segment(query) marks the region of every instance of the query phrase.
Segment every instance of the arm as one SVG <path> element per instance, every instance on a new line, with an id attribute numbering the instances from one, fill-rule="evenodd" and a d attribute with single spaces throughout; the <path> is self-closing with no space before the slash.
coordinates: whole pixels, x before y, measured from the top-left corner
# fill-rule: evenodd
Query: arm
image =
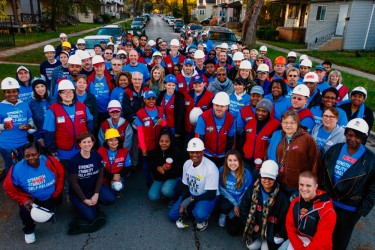
<path id="1" fill-rule="evenodd" d="M 124 93 L 122 103 L 122 109 L 124 113 L 124 118 L 130 122 L 128 123 L 132 123 L 134 120 L 136 115 L 132 107 L 131 108 L 131 103 L 130 99 L 126 93 Z"/>
<path id="2" fill-rule="evenodd" d="M 143 127 L 144 126 L 137 126 L 138 135 L 138 139 L 139 147 L 140 147 L 142 151 L 146 151 L 147 150 L 144 138 Z"/>
<path id="3" fill-rule="evenodd" d="M 181 135 L 184 130 L 184 125 L 185 111 L 184 98 L 182 94 L 178 96 L 176 92 L 175 114 L 175 133 L 179 135 Z M 177 98 L 178 97 L 180 98 Z"/>
<path id="4" fill-rule="evenodd" d="M 78 183 L 78 174 L 69 174 L 70 184 L 73 190 L 78 197 L 79 198 L 83 201 L 87 199 Z"/>
<path id="5" fill-rule="evenodd" d="M 125 131 L 124 149 L 125 148 L 129 150 L 131 149 L 132 143 L 133 134 L 133 130 L 130 124 L 129 123 Z"/>
<path id="6" fill-rule="evenodd" d="M 102 128 L 102 127 L 99 128 L 98 137 L 99 145 L 102 146 L 103 146 L 104 140 L 105 142 L 104 137 L 104 132 Z"/>
<path id="7" fill-rule="evenodd" d="M 206 192 L 200 195 L 196 196 L 194 196 L 194 201 L 196 202 L 204 200 L 214 200 L 216 197 L 216 191 L 218 190 L 207 190 Z"/>
<path id="8" fill-rule="evenodd" d="M 239 202 L 236 201 L 233 197 L 226 189 L 227 188 L 225 188 L 220 185 L 219 186 L 219 190 L 221 195 L 224 196 L 227 200 L 231 202 L 234 207 L 239 206 Z"/>
<path id="9" fill-rule="evenodd" d="M 56 158 L 47 156 L 47 165 L 50 169 L 51 166 L 53 169 L 52 171 L 54 172 L 56 180 L 55 185 L 55 190 L 53 194 L 52 193 L 52 198 L 56 198 L 60 195 L 63 190 L 64 186 L 65 174 L 65 170 L 63 166 Z"/>
<path id="10" fill-rule="evenodd" d="M 13 185 L 12 176 L 13 168 L 15 167 L 11 167 L 11 169 L 9 170 L 5 180 L 4 181 L 3 187 L 5 191 L 10 198 L 15 201 L 21 205 L 23 205 L 30 200 L 32 201 L 34 200 L 32 196 L 29 195 L 19 188 Z"/>

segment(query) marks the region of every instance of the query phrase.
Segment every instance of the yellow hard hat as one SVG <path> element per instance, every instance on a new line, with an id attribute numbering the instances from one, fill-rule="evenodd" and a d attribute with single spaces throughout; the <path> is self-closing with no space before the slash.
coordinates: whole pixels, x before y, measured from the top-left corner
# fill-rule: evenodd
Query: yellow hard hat
<path id="1" fill-rule="evenodd" d="M 62 47 L 66 47 L 71 48 L 71 44 L 68 42 L 63 42 L 62 45 Z"/>
<path id="2" fill-rule="evenodd" d="M 120 135 L 117 129 L 111 128 L 109 130 L 108 128 L 105 132 L 105 140 L 111 139 L 114 138 L 119 138 L 120 136 Z"/>

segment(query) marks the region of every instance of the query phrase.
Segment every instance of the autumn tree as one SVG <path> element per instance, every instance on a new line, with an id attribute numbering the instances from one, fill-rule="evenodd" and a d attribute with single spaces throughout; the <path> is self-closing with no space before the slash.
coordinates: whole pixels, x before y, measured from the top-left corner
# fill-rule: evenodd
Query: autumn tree
<path id="1" fill-rule="evenodd" d="M 247 0 L 246 5 L 246 13 L 243 24 L 242 33 L 242 40 L 245 45 L 251 48 L 257 47 L 256 46 L 256 32 L 257 20 L 261 10 L 264 3 L 264 0 Z"/>

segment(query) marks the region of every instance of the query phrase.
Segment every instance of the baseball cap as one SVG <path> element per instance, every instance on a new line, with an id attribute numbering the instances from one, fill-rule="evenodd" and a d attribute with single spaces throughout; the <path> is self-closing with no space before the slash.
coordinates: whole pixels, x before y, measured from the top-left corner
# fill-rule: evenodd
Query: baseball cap
<path id="1" fill-rule="evenodd" d="M 201 75 L 197 75 L 193 77 L 193 83 L 198 82 L 198 83 L 202 83 L 204 81 L 202 76 Z"/>
<path id="2" fill-rule="evenodd" d="M 264 91 L 262 87 L 258 86 L 254 86 L 254 88 L 253 86 L 250 92 L 250 94 L 259 94 L 263 96 L 264 95 Z"/>
<path id="3" fill-rule="evenodd" d="M 125 46 L 132 46 L 132 43 L 131 42 L 127 42 L 126 41 Z"/>
<path id="4" fill-rule="evenodd" d="M 154 91 L 151 90 L 147 90 L 149 91 L 146 91 L 144 95 L 145 99 L 148 99 L 152 97 L 156 98 L 156 95 Z"/>
<path id="5" fill-rule="evenodd" d="M 189 65 L 194 65 L 194 61 L 193 60 L 188 58 L 189 59 L 185 59 L 184 64 L 184 65 L 191 64 Z"/>
<path id="6" fill-rule="evenodd" d="M 17 68 L 16 72 L 17 74 L 20 70 L 24 70 L 28 72 L 30 71 L 26 68 L 27 67 L 22 66 L 21 66 Z"/>
<path id="7" fill-rule="evenodd" d="M 322 65 L 316 65 L 315 68 L 315 70 L 319 70 L 326 71 L 325 67 Z"/>
<path id="8" fill-rule="evenodd" d="M 171 74 L 167 75 L 164 79 L 164 83 L 171 82 L 175 83 L 176 84 L 177 84 L 177 80 L 175 76 L 176 75 Z"/>

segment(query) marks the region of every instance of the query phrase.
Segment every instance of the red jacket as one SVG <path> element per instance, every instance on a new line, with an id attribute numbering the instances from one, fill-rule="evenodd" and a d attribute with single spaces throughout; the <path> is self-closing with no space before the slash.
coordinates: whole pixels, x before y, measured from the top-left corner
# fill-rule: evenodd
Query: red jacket
<path id="1" fill-rule="evenodd" d="M 312 205 L 309 209 L 305 208 L 300 209 L 300 197 L 296 197 L 290 204 L 286 220 L 286 227 L 289 240 L 295 250 L 309 249 L 314 250 L 332 250 L 332 236 L 336 222 L 336 214 L 334 210 L 332 201 L 325 192 L 321 190 L 317 190 L 317 197 L 312 200 Z M 301 236 L 308 237 L 311 241 L 307 247 L 304 247 L 302 242 L 298 235 Z"/>
<path id="2" fill-rule="evenodd" d="M 257 119 L 252 119 L 247 122 L 245 126 L 244 130 L 246 134 L 246 138 L 243 150 L 246 159 L 255 159 L 259 158 L 264 160 L 267 151 L 268 145 L 274 131 L 276 131 L 280 124 L 277 120 L 271 117 L 270 119 L 259 132 L 259 134 L 256 134 L 257 128 Z"/>
<path id="3" fill-rule="evenodd" d="M 115 86 L 115 81 L 106 68 L 104 71 L 104 75 L 106 79 L 106 81 L 108 85 L 109 90 L 111 93 Z M 95 71 L 90 75 L 88 76 L 87 81 L 88 84 L 86 90 L 89 91 L 90 89 L 90 85 L 95 79 L 96 72 Z"/>
<path id="4" fill-rule="evenodd" d="M 86 105 L 82 103 L 77 101 L 75 104 L 75 112 L 74 123 L 71 119 L 63 107 L 61 103 L 55 103 L 50 106 L 50 108 L 53 113 L 55 117 L 55 123 L 56 127 L 55 134 L 55 142 L 58 149 L 65 150 L 69 150 L 73 148 L 75 143 L 75 138 L 81 133 L 89 131 L 87 127 L 87 122 Z"/>
<path id="5" fill-rule="evenodd" d="M 342 86 L 338 89 L 339 95 L 336 102 L 341 102 L 345 96 L 349 93 L 349 91 L 347 87 L 343 85 L 340 85 Z"/>
<path id="6" fill-rule="evenodd" d="M 163 59 L 167 69 L 168 69 L 169 72 L 173 73 L 174 64 L 171 58 L 171 55 L 168 55 Z M 179 57 L 178 63 L 179 65 L 183 65 L 185 58 L 186 57 L 180 54 Z"/>
<path id="7" fill-rule="evenodd" d="M 205 123 L 205 130 L 204 141 L 205 149 L 210 153 L 215 153 L 218 155 L 225 153 L 227 144 L 227 137 L 232 126 L 234 122 L 234 116 L 227 111 L 226 112 L 226 117 L 223 125 L 219 133 L 217 131 L 212 109 L 205 111 L 201 116 Z"/>
<path id="8" fill-rule="evenodd" d="M 114 160 L 112 164 L 110 162 L 107 150 L 105 147 L 100 147 L 97 152 L 101 155 L 102 159 L 103 159 L 104 167 L 108 173 L 112 174 L 116 174 L 120 173 L 125 166 L 124 165 L 126 159 L 128 154 L 128 150 L 124 148 L 122 148 L 118 149 L 117 153 Z M 109 184 L 111 180 L 106 179 L 108 178 L 103 178 L 103 184 Z"/>
<path id="9" fill-rule="evenodd" d="M 247 124 L 249 120 L 255 119 L 255 113 L 253 111 L 251 106 L 249 106 L 251 105 L 247 106 L 241 109 L 240 112 L 241 119 L 243 120 L 245 124 Z"/>
<path id="10" fill-rule="evenodd" d="M 161 125 L 155 126 L 154 121 L 149 116 L 146 111 L 144 107 L 137 112 L 137 115 L 139 119 L 142 123 L 142 128 L 146 147 L 147 151 L 152 150 L 156 147 L 158 138 L 160 134 L 160 131 L 162 126 Z M 161 119 L 163 116 L 163 109 L 160 107 L 156 107 L 158 110 L 158 115 Z"/>
<path id="11" fill-rule="evenodd" d="M 118 131 L 121 137 L 121 140 L 124 141 L 125 139 L 125 132 L 129 123 L 128 122 L 126 119 L 125 121 L 122 125 L 117 128 Z M 101 125 L 101 129 L 103 130 L 104 134 L 106 130 L 110 128 L 110 126 L 108 120 L 105 120 Z"/>
<path id="12" fill-rule="evenodd" d="M 309 117 L 313 119 L 314 121 L 314 117 L 312 113 L 309 108 L 306 108 L 304 109 L 299 112 L 297 112 L 298 114 L 298 116 L 300 120 L 301 121 L 306 118 Z M 290 107 L 289 110 L 293 110 L 293 107 Z"/>
<path id="13" fill-rule="evenodd" d="M 18 187 L 13 185 L 12 176 L 13 167 L 17 167 L 17 163 L 16 165 L 11 167 L 4 182 L 3 187 L 6 192 L 11 199 L 17 202 L 21 205 L 25 204 L 29 200 L 35 200 L 32 196 L 28 194 Z M 56 179 L 55 184 L 55 190 L 51 197 L 52 198 L 57 198 L 63 190 L 64 184 L 65 171 L 63 166 L 56 158 L 52 157 L 47 157 L 46 165 L 54 174 Z"/>

